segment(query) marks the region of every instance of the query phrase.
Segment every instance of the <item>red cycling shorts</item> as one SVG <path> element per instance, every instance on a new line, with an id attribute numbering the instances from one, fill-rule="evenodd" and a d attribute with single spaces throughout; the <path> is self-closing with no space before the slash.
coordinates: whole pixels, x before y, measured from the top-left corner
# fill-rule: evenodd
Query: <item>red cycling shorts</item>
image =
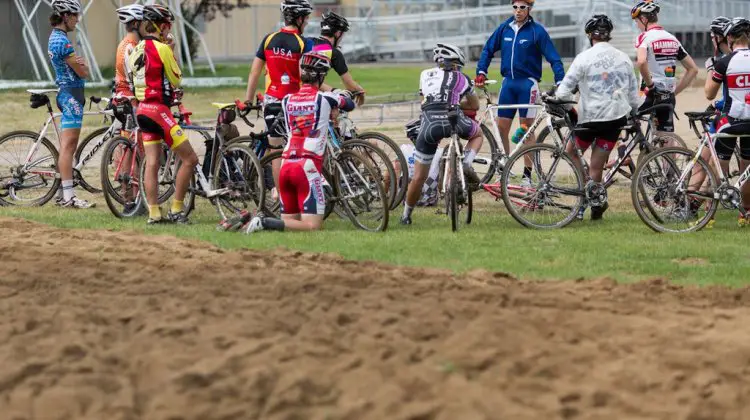
<path id="1" fill-rule="evenodd" d="M 163 104 L 157 103 L 145 103 L 141 102 L 138 106 L 136 114 L 138 125 L 142 133 L 143 145 L 158 144 L 163 140 L 171 149 L 175 149 L 188 140 L 187 136 L 172 115 L 170 108 Z"/>
<path id="2" fill-rule="evenodd" d="M 325 196 L 323 190 L 322 162 L 307 158 L 283 160 L 279 175 L 279 190 L 282 214 L 295 214 L 324 215 L 325 209 Z"/>

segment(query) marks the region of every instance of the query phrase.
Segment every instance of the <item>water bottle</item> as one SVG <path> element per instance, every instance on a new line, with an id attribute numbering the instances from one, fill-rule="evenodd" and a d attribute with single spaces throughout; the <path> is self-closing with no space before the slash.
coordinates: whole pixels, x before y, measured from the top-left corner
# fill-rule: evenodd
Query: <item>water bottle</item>
<path id="1" fill-rule="evenodd" d="M 518 144 L 521 140 L 526 134 L 528 130 L 528 128 L 526 125 L 522 124 L 515 132 L 511 140 L 513 144 Z"/>

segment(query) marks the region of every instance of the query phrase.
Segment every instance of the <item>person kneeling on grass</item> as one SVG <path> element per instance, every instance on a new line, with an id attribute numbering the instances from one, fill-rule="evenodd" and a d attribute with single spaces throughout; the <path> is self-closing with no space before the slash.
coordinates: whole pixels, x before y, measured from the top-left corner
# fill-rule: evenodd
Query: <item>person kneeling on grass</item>
<path id="1" fill-rule="evenodd" d="M 311 231 L 318 230 L 322 227 L 325 209 L 322 169 L 327 143 L 328 126 L 332 110 L 339 109 L 351 112 L 355 106 L 348 91 L 322 92 L 320 88 L 331 65 L 330 59 L 325 55 L 313 51 L 303 55 L 300 61 L 300 72 L 302 87 L 297 93 L 287 95 L 282 101 L 282 107 L 284 122 L 289 139 L 282 155 L 282 162 L 279 177 L 279 188 L 282 218 L 277 218 L 247 215 L 237 216 L 232 220 L 222 222 L 219 230 L 232 230 L 243 223 L 242 230 L 248 234 L 263 230 L 274 230 Z"/>

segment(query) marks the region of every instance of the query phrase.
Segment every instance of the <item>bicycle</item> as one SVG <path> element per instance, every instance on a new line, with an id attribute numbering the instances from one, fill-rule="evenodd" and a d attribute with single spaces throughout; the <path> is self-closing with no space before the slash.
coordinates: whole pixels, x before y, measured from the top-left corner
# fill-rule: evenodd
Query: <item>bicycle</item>
<path id="1" fill-rule="evenodd" d="M 720 204 L 725 208 L 738 210 L 745 219 L 749 214 L 742 205 L 741 187 L 750 179 L 750 167 L 741 173 L 736 181 L 732 184 L 729 177 L 720 170 L 717 174 L 714 168 L 722 168 L 714 146 L 715 139 L 724 138 L 739 138 L 750 137 L 723 133 L 711 134 L 709 127 L 716 113 L 710 112 L 686 112 L 692 129 L 698 134 L 697 123 L 701 124 L 703 132 L 696 151 L 681 147 L 670 147 L 659 150 L 647 156 L 638 166 L 631 189 L 631 198 L 639 218 L 652 230 L 662 233 L 686 233 L 700 230 L 711 223 Z M 700 156 L 706 147 L 710 153 L 712 166 Z M 701 173 L 705 175 L 694 182 L 691 178 Z"/>
<path id="2" fill-rule="evenodd" d="M 59 155 L 57 148 L 46 136 L 51 124 L 58 143 L 60 139 L 60 130 L 56 121 L 63 114 L 54 112 L 48 94 L 57 93 L 58 89 L 44 89 L 38 90 L 30 89 L 30 108 L 37 109 L 45 106 L 48 116 L 39 132 L 22 130 L 10 132 L 0 137 L 0 205 L 43 206 L 53 197 L 60 187 L 61 180 L 56 168 Z M 97 152 L 115 132 L 120 123 L 115 120 L 112 109 L 101 109 L 98 104 L 103 101 L 108 104 L 109 99 L 92 96 L 89 102 L 97 104 L 97 112 L 85 111 L 84 115 L 99 115 L 112 120 L 109 127 L 103 127 L 94 131 L 80 142 L 74 155 L 73 176 L 74 186 L 80 186 L 91 193 L 96 194 L 102 191 L 82 176 L 87 163 L 93 160 Z"/>
<path id="3" fill-rule="evenodd" d="M 464 176 L 463 167 L 463 148 L 456 130 L 456 127 L 461 110 L 456 106 L 452 106 L 448 112 L 448 120 L 451 126 L 452 130 L 449 143 L 443 158 L 447 161 L 444 166 L 444 174 L 442 178 L 441 192 L 445 198 L 446 214 L 448 214 L 451 220 L 451 226 L 453 233 L 458 230 L 461 222 L 459 216 L 461 211 L 465 206 L 466 210 L 465 225 L 471 224 L 473 213 L 473 205 L 472 192 L 468 187 Z"/>
<path id="4" fill-rule="evenodd" d="M 582 218 L 582 210 L 588 207 L 604 207 L 608 201 L 607 189 L 615 182 L 615 178 L 637 146 L 647 154 L 653 147 L 642 131 L 639 121 L 650 118 L 656 110 L 674 108 L 669 104 L 660 104 L 638 112 L 630 118 L 627 125 L 622 129 L 626 136 L 625 153 L 617 158 L 614 164 L 606 173 L 601 182 L 594 182 L 589 175 L 589 166 L 575 140 L 574 134 L 587 131 L 587 129 L 575 126 L 564 108 L 576 103 L 543 96 L 542 101 L 548 114 L 563 118 L 570 132 L 562 144 L 536 144 L 524 146 L 509 159 L 502 177 L 502 197 L 507 209 L 513 218 L 525 227 L 541 229 L 562 228 L 577 218 Z M 524 174 L 528 178 L 527 185 L 517 182 L 517 174 L 529 169 L 525 166 L 532 161 L 531 173 Z M 565 145 L 572 143 L 576 161 L 565 150 Z M 548 163 L 548 169 L 543 168 Z M 521 166 L 515 167 L 518 162 Z"/>
<path id="5" fill-rule="evenodd" d="M 174 114 L 183 130 L 189 130 L 201 132 L 206 142 L 212 146 L 206 152 L 205 167 L 199 162 L 196 166 L 194 175 L 191 180 L 184 201 L 185 214 L 189 215 L 195 207 L 195 197 L 199 196 L 207 199 L 215 206 L 222 220 L 242 212 L 256 212 L 264 208 L 265 192 L 264 178 L 261 165 L 255 153 L 242 142 L 226 141 L 220 128 L 222 124 L 231 124 L 237 115 L 250 125 L 245 116 L 251 111 L 237 99 L 234 103 L 212 103 L 218 110 L 217 123 L 216 127 L 206 127 L 191 124 L 189 113 L 180 105 L 180 111 Z M 163 204 L 174 192 L 175 178 L 180 166 L 181 162 L 174 153 L 162 144 L 166 157 L 160 168 L 157 180 L 160 190 L 158 196 L 158 204 Z M 140 166 L 139 179 L 144 179 L 146 164 L 145 158 Z M 146 203 L 145 190 L 140 188 L 141 199 Z M 214 131 L 213 141 L 206 133 Z"/>

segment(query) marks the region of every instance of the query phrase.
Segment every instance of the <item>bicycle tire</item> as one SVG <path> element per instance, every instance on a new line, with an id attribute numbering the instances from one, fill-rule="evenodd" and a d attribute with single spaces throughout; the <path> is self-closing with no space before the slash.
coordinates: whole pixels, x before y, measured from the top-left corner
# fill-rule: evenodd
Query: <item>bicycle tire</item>
<path id="1" fill-rule="evenodd" d="M 102 193 L 105 199 L 107 206 L 113 215 L 119 218 L 128 218 L 140 215 L 145 208 L 143 198 L 140 192 L 140 185 L 138 179 L 131 174 L 120 175 L 127 185 L 133 185 L 118 188 L 112 185 L 113 174 L 110 174 L 110 163 L 115 161 L 114 155 L 118 148 L 123 148 L 130 151 L 131 155 L 135 157 L 135 162 L 134 167 L 137 172 L 140 168 L 141 158 L 130 140 L 120 136 L 113 137 L 105 146 L 100 167 L 100 176 L 102 184 Z M 121 192 L 122 188 L 132 188 L 137 189 L 134 193 L 134 201 L 130 202 L 125 198 Z M 119 170 L 123 170 L 121 158 L 120 162 L 115 165 Z M 130 209 L 126 209 L 125 205 L 133 203 Z M 127 167 L 125 171 L 131 171 Z"/>
<path id="2" fill-rule="evenodd" d="M 45 185 L 49 184 L 49 190 L 40 197 L 36 199 L 25 202 L 12 201 L 7 198 L 11 195 L 9 183 L 12 177 L 4 178 L 11 171 L 0 170 L 0 201 L 3 205 L 12 206 L 42 206 L 48 202 L 56 194 L 60 187 L 61 182 L 57 168 L 57 163 L 59 156 L 58 151 L 49 139 L 42 137 L 39 147 L 43 147 L 49 152 L 49 156 L 41 159 L 36 159 L 38 164 L 48 165 L 54 172 L 54 175 L 45 177 L 40 175 L 41 180 Z M 0 137 L 0 156 L 3 156 L 2 149 L 4 144 L 16 138 L 28 140 L 29 144 L 28 148 L 22 147 L 22 154 L 25 156 L 39 137 L 39 133 L 23 130 L 18 130 L 7 133 Z M 18 162 L 15 166 L 24 164 L 22 162 Z M 36 156 L 40 152 L 37 148 Z M 13 155 L 19 155 L 14 152 Z"/>
<path id="3" fill-rule="evenodd" d="M 491 158 L 489 166 L 485 174 L 480 179 L 480 184 L 485 184 L 489 183 L 497 172 L 499 164 L 499 159 L 503 157 L 499 155 L 499 146 L 492 132 L 484 123 L 480 125 L 486 143 L 489 144 Z"/>
<path id="4" fill-rule="evenodd" d="M 457 231 L 459 227 L 458 200 L 457 165 L 458 156 L 455 148 L 451 148 L 448 159 L 449 159 L 449 179 L 448 190 L 446 196 L 447 203 L 446 204 L 446 210 L 451 220 L 451 227 L 453 232 Z"/>
<path id="5" fill-rule="evenodd" d="M 339 191 L 338 199 L 352 223 L 357 227 L 363 230 L 373 232 L 381 232 L 387 230 L 389 215 L 388 198 L 383 183 L 377 181 L 377 173 L 368 160 L 357 153 L 350 150 L 342 150 L 333 164 L 338 168 L 333 174 L 334 182 Z M 376 227 L 365 226 L 358 214 L 373 213 L 369 209 L 372 203 L 378 202 L 382 203 L 379 217 L 374 218 L 378 223 Z M 358 194 L 354 197 L 347 197 L 349 190 L 356 189 Z M 342 173 L 347 177 L 346 182 L 341 179 Z M 350 166 L 346 163 L 355 163 Z M 352 173 L 355 169 L 357 173 Z M 369 200 L 370 196 L 374 200 Z"/>
<path id="6" fill-rule="evenodd" d="M 564 136 L 560 130 L 565 127 L 565 121 L 558 119 L 553 119 L 552 124 L 554 129 L 557 130 L 557 134 L 561 143 L 564 141 L 567 136 Z M 540 132 L 536 137 L 535 144 L 545 144 L 546 139 L 550 134 L 550 130 L 549 126 L 545 125 Z"/>
<path id="7" fill-rule="evenodd" d="M 358 140 L 350 140 L 342 143 L 342 149 L 348 150 L 352 150 L 360 154 L 362 157 L 370 159 L 372 165 L 379 174 L 381 178 L 380 182 L 384 182 L 386 178 L 380 165 L 385 166 L 385 173 L 387 173 L 388 185 L 386 190 L 389 198 L 389 208 L 394 209 L 393 204 L 398 192 L 396 175 L 394 166 L 390 161 L 389 156 L 380 147 L 366 141 Z M 373 154 L 377 156 L 381 160 L 380 164 L 377 163 Z"/>
<path id="8" fill-rule="evenodd" d="M 658 159 L 664 157 L 668 164 L 672 166 L 675 174 L 682 174 L 683 170 L 678 168 L 674 158 L 668 155 L 682 155 L 688 161 L 695 159 L 695 152 L 686 148 L 676 147 L 663 147 L 649 154 L 636 169 L 631 187 L 631 199 L 636 212 L 643 223 L 656 232 L 661 233 L 684 233 L 698 231 L 707 225 L 714 217 L 719 205 L 719 199 L 715 197 L 715 189 L 718 184 L 716 175 L 713 169 L 703 158 L 699 157 L 695 160 L 696 165 L 700 165 L 707 174 L 703 184 L 707 182 L 714 190 L 704 193 L 705 197 L 712 197 L 704 201 L 700 206 L 705 208 L 705 202 L 709 203 L 708 208 L 698 220 L 691 223 L 686 223 L 686 228 L 677 230 L 666 227 L 664 218 L 656 216 L 657 211 L 652 204 L 645 187 L 644 173 L 652 161 L 656 161 L 656 167 L 659 167 Z M 639 193 L 645 196 L 645 201 L 639 197 Z M 652 220 L 648 215 L 654 216 Z M 673 200 L 670 196 L 666 198 Z"/>
<path id="9" fill-rule="evenodd" d="M 74 156 L 74 165 L 78 162 L 80 162 L 86 147 L 98 137 L 108 132 L 110 127 L 100 127 L 91 133 L 81 141 L 76 149 Z M 94 194 L 102 193 L 103 188 L 98 188 L 87 181 L 82 169 L 74 173 L 74 181 L 88 192 Z M 104 143 L 99 148 L 94 150 L 94 154 L 90 159 L 90 161 L 96 162 L 97 160 L 95 156 L 97 151 L 103 150 L 102 146 L 106 145 L 109 139 L 105 139 Z M 112 137 L 117 137 L 119 133 L 118 134 Z"/>
<path id="10" fill-rule="evenodd" d="M 531 153 L 536 154 L 531 158 L 539 164 L 534 165 L 532 176 L 545 172 L 541 169 L 542 159 L 538 156 L 544 151 L 549 152 L 554 160 L 552 167 L 557 168 L 559 162 L 565 162 L 574 176 L 574 188 L 570 190 L 577 194 L 562 194 L 577 198 L 576 202 L 568 206 L 550 205 L 544 201 L 540 207 L 537 195 L 544 199 L 546 192 L 530 187 L 526 188 L 531 192 L 536 193 L 533 197 L 528 193 L 521 194 L 517 193 L 524 188 L 511 184 L 511 170 L 504 171 L 501 185 L 503 201 L 508 211 L 515 220 L 527 228 L 544 229 L 557 229 L 567 226 L 575 219 L 584 201 L 583 180 L 584 178 L 579 169 L 568 155 L 556 147 L 548 144 L 533 144 L 522 146 L 514 156 L 508 160 L 506 168 L 510 169 L 519 159 L 523 159 L 524 155 Z M 512 200 L 525 200 L 533 198 L 530 213 L 534 213 L 541 207 L 542 212 L 547 207 L 559 208 L 563 210 L 567 210 L 567 214 L 555 223 L 545 224 L 536 223 L 525 218 L 523 214 L 516 209 Z"/>
<path id="11" fill-rule="evenodd" d="M 380 142 L 379 147 L 388 154 L 390 155 L 389 149 L 393 153 L 401 168 L 408 168 L 408 163 L 398 144 L 387 135 L 373 131 L 364 131 L 356 135 L 353 140 L 376 141 Z M 393 201 L 391 202 L 390 209 L 393 210 L 403 203 L 410 180 L 408 170 L 402 170 L 397 185 L 398 189 Z"/>
<path id="12" fill-rule="evenodd" d="M 226 219 L 243 211 L 253 212 L 264 209 L 265 193 L 263 171 L 261 164 L 254 152 L 248 147 L 240 143 L 224 147 L 222 159 L 216 159 L 211 187 L 214 191 L 223 188 L 231 188 L 230 193 L 217 196 L 212 200 L 221 218 Z M 255 208 L 251 209 L 247 204 L 254 203 Z M 233 200 L 236 196 L 240 200 Z"/>

